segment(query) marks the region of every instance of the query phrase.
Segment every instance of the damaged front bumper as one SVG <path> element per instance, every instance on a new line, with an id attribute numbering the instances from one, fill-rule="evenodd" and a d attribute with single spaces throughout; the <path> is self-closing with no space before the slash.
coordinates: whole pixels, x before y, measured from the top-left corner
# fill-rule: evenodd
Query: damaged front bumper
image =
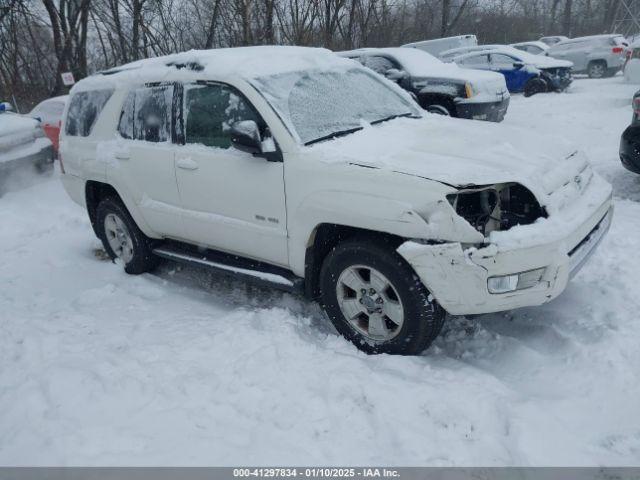
<path id="1" fill-rule="evenodd" d="M 504 118 L 508 109 L 510 99 L 508 96 L 505 98 L 490 102 L 478 102 L 460 101 L 456 103 L 456 115 L 460 118 L 497 122 L 501 122 Z"/>
<path id="2" fill-rule="evenodd" d="M 592 204 L 578 225 L 570 231 L 561 232 L 554 238 L 545 233 L 540 237 L 546 239 L 540 244 L 529 243 L 525 246 L 502 249 L 492 244 L 479 249 L 471 248 L 465 251 L 460 243 L 427 244 L 412 240 L 404 242 L 397 251 L 408 261 L 426 287 L 445 310 L 455 315 L 490 313 L 528 306 L 540 305 L 550 301 L 564 291 L 569 280 L 584 264 L 609 229 L 613 211 L 609 190 L 607 198 L 594 209 Z M 516 276 L 514 290 L 503 293 L 491 293 L 489 289 L 489 278 Z M 517 275 L 542 270 L 533 284 L 527 284 L 526 288 L 516 289 Z M 567 224 L 576 224 L 567 218 Z"/>

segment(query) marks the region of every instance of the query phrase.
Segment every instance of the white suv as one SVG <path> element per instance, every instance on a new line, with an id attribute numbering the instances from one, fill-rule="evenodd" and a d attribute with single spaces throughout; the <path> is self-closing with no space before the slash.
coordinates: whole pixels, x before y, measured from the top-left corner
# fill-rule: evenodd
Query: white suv
<path id="1" fill-rule="evenodd" d="M 600 78 L 614 76 L 624 65 L 628 43 L 622 35 L 608 34 L 574 38 L 562 41 L 552 45 L 545 54 L 555 58 L 569 60 L 574 64 L 573 73 L 587 73 L 590 78 Z"/>
<path id="2" fill-rule="evenodd" d="M 87 209 L 93 228 L 111 257 L 122 262 L 128 273 L 143 273 L 155 267 L 160 257 L 198 265 L 317 298 L 340 333 L 367 352 L 415 354 L 426 348 L 439 332 L 446 314 L 474 314 L 542 304 L 559 295 L 608 228 L 611 216 L 611 187 L 591 169 L 583 154 L 568 146 L 493 124 L 472 125 L 464 121 L 424 113 L 404 90 L 351 60 L 340 58 L 325 50 L 290 47 L 255 47 L 191 52 L 137 62 L 84 79 L 73 88 L 61 135 L 62 180 L 70 196 Z"/>

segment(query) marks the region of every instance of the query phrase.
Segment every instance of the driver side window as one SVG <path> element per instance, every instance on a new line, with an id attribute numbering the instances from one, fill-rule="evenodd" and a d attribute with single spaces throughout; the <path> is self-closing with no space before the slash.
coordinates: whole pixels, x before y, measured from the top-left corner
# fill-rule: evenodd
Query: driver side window
<path id="1" fill-rule="evenodd" d="M 245 120 L 254 120 L 260 128 L 263 123 L 255 111 L 244 98 L 230 87 L 219 84 L 210 85 L 186 85 L 184 91 L 184 112 L 185 144 L 199 144 L 207 146 L 228 149 L 232 146 L 229 131 L 234 123 Z"/>
<path id="2" fill-rule="evenodd" d="M 508 70 L 506 69 L 514 69 L 514 64 L 517 60 L 507 55 L 501 54 L 491 54 L 491 65 L 496 68 Z"/>
<path id="3" fill-rule="evenodd" d="M 390 59 L 384 57 L 378 56 L 370 56 L 366 58 L 365 65 L 367 67 L 379 74 L 384 75 L 391 69 L 399 69 Z"/>

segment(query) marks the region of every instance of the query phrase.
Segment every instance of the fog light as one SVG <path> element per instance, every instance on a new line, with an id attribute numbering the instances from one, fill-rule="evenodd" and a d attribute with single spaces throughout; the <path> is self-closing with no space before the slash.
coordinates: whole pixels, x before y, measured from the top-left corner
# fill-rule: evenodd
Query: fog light
<path id="1" fill-rule="evenodd" d="M 487 282 L 489 293 L 504 293 L 514 291 L 517 289 L 518 281 L 518 274 L 513 275 L 490 277 Z"/>
<path id="2" fill-rule="evenodd" d="M 490 293 L 494 294 L 505 293 L 530 288 L 538 284 L 540 281 L 545 271 L 545 267 L 544 268 L 536 269 L 509 275 L 492 277 L 488 278 L 487 283 L 488 289 Z"/>

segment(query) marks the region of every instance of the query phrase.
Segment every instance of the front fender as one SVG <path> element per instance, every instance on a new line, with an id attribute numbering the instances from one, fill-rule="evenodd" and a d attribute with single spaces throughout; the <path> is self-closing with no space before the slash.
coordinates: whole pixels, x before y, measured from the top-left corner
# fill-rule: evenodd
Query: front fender
<path id="1" fill-rule="evenodd" d="M 336 224 L 366 230 L 387 233 L 409 239 L 454 240 L 470 243 L 480 242 L 485 238 L 455 213 L 447 201 L 443 199 L 434 201 L 424 206 L 415 207 L 408 203 L 391 198 L 367 193 L 346 192 L 337 190 L 330 190 L 314 193 L 306 197 L 289 220 L 290 248 L 290 262 L 292 270 L 297 274 L 303 274 L 306 250 L 317 227 L 322 224 Z"/>

